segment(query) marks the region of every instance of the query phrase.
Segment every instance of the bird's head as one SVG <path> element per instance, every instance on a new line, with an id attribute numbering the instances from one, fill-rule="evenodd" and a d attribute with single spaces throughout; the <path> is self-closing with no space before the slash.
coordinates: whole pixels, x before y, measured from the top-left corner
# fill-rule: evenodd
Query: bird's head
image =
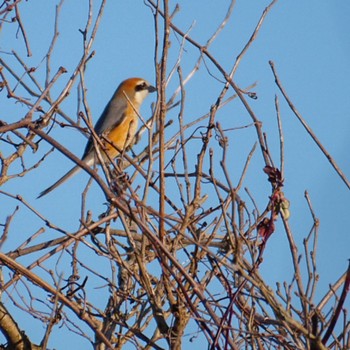
<path id="1" fill-rule="evenodd" d="M 156 88 L 151 85 L 145 80 L 141 78 L 129 78 L 121 83 L 117 90 L 117 91 L 125 96 L 129 99 L 131 103 L 139 107 L 145 98 L 146 98 L 148 94 L 156 91 Z"/>

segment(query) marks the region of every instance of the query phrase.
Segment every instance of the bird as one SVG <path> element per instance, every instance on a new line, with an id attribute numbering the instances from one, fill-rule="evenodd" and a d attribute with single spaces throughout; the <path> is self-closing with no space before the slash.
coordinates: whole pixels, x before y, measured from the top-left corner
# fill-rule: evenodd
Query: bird
<path id="1" fill-rule="evenodd" d="M 149 93 L 157 91 L 155 87 L 151 85 L 144 79 L 135 77 L 124 80 L 118 87 L 103 111 L 100 117 L 94 127 L 96 134 L 104 139 L 102 152 L 101 152 L 103 160 L 114 159 L 124 150 L 130 145 L 137 131 L 139 115 L 139 110 L 142 103 Z M 95 149 L 95 144 L 92 136 L 90 136 L 81 159 L 86 165 L 91 166 L 95 165 L 98 161 L 97 155 Z M 41 192 L 37 198 L 41 198 L 49 193 L 65 182 L 81 170 L 80 166 L 76 165 L 52 185 Z"/>

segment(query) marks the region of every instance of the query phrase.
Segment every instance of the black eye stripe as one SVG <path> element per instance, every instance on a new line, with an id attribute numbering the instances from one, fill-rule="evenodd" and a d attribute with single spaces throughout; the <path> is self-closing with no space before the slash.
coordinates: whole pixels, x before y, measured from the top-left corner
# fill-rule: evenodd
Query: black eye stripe
<path id="1" fill-rule="evenodd" d="M 135 86 L 135 91 L 141 91 L 147 89 L 147 84 L 144 82 L 141 83 Z"/>

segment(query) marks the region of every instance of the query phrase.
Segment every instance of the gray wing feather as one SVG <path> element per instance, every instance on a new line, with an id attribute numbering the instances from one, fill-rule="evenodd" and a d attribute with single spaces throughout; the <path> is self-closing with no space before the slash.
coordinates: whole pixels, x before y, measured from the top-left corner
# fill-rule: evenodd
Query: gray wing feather
<path id="1" fill-rule="evenodd" d="M 104 133 L 108 133 L 108 131 L 120 124 L 123 119 L 123 111 L 125 111 L 127 107 L 127 101 L 125 98 L 121 100 L 117 101 L 114 94 L 110 101 L 109 101 L 97 122 L 94 128 L 97 135 L 100 136 Z M 86 158 L 93 149 L 94 144 L 91 136 L 86 146 L 82 159 Z M 120 116 L 118 120 L 117 116 Z"/>

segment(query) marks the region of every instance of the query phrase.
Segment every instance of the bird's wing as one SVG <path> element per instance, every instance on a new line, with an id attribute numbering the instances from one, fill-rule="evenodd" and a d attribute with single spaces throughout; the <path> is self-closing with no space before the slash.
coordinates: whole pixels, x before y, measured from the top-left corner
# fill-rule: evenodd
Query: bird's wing
<path id="1" fill-rule="evenodd" d="M 126 98 L 120 97 L 122 98 L 116 99 L 114 95 L 106 106 L 103 112 L 97 122 L 94 128 L 97 135 L 100 136 L 104 133 L 107 134 L 111 130 L 116 127 L 122 122 L 125 117 L 125 112 L 128 107 Z M 94 146 L 92 135 L 88 140 L 82 159 L 84 159 L 89 156 Z"/>

